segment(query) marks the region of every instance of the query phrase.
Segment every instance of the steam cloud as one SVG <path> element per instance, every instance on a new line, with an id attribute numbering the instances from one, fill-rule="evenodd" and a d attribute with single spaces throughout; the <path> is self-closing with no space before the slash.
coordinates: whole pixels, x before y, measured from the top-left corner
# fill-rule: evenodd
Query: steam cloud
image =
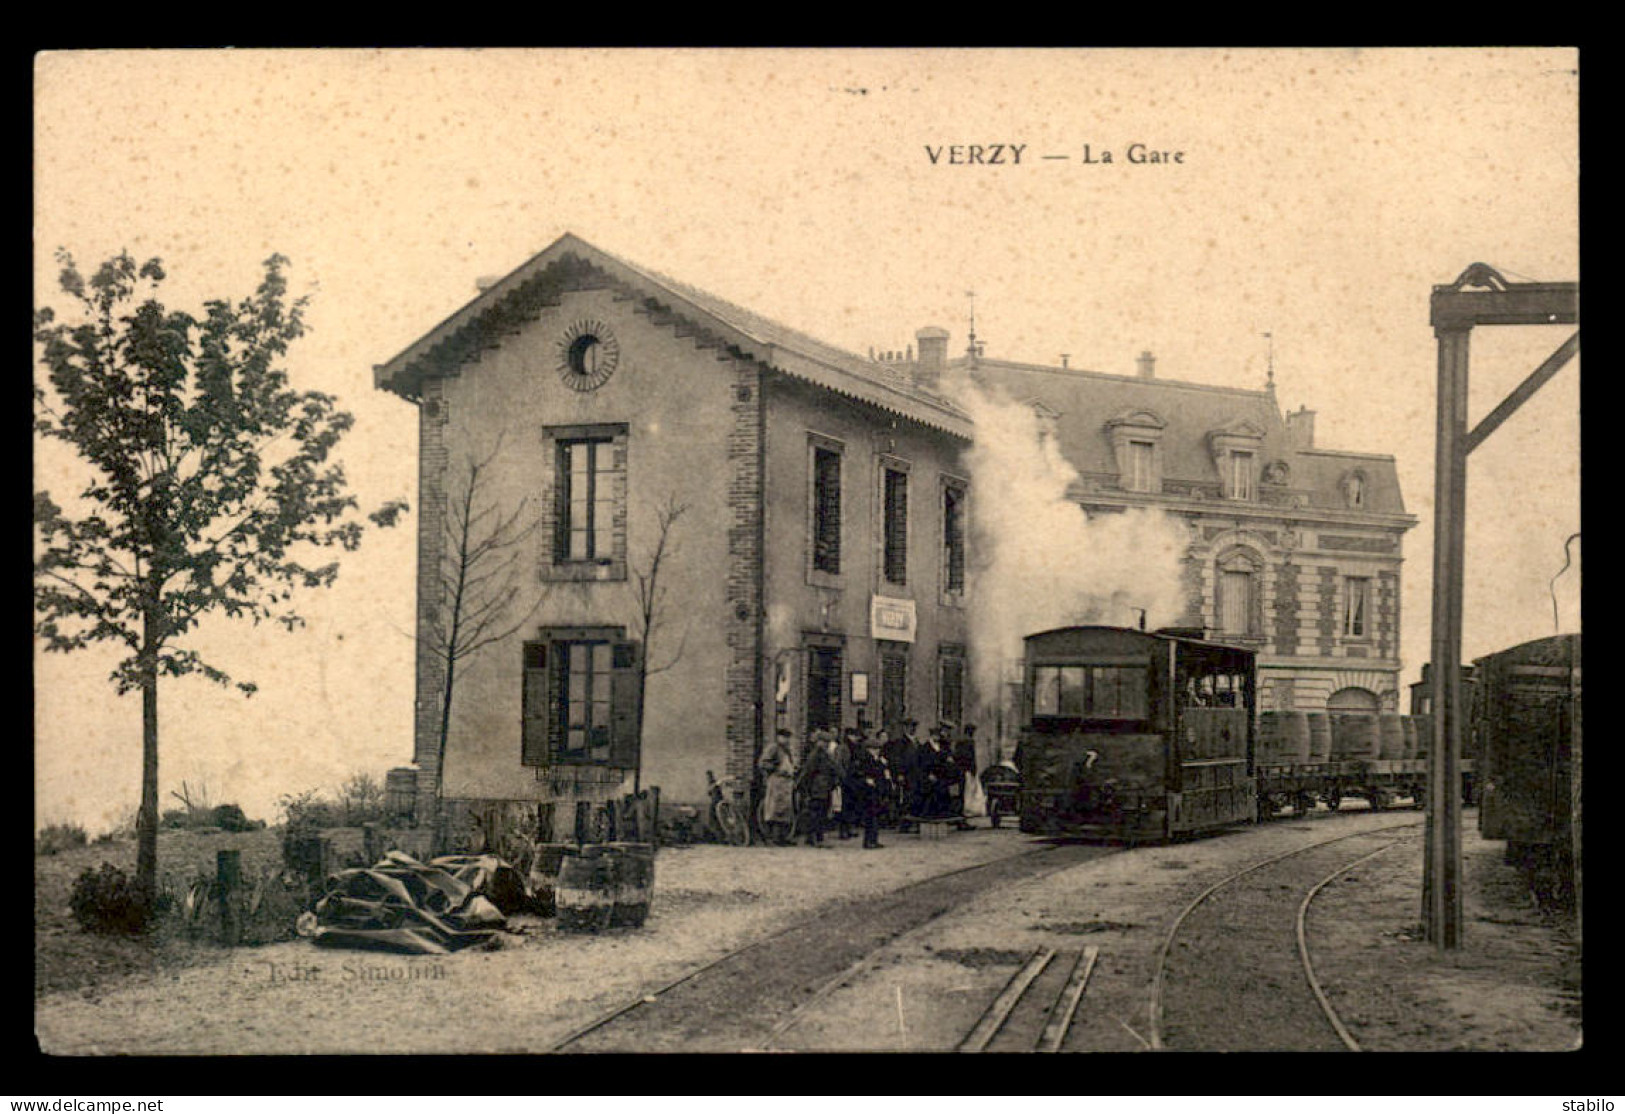
<path id="1" fill-rule="evenodd" d="M 1178 623 L 1185 609 L 1180 566 L 1190 544 L 1186 526 L 1157 509 L 1140 509 L 1089 518 L 1067 491 L 1080 478 L 1052 438 L 1041 437 L 1040 421 L 1031 407 L 956 377 L 953 399 L 973 417 L 977 435 L 967 458 L 971 473 L 970 653 L 975 687 L 985 720 L 1002 691 L 1002 682 L 1018 679 L 1007 665 L 1020 659 L 1025 635 L 1073 624 L 1096 623 L 1134 627 L 1139 625 L 1139 608 L 1145 609 L 1147 630 Z"/>

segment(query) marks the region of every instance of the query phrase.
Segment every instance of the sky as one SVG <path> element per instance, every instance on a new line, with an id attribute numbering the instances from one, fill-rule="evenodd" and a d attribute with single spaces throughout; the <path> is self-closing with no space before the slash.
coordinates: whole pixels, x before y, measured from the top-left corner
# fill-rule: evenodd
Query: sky
<path id="1" fill-rule="evenodd" d="M 296 386 L 331 391 L 357 419 L 341 455 L 362 506 L 416 496 L 416 410 L 372 385 L 372 372 L 474 296 L 476 279 L 508 273 L 565 232 L 855 352 L 903 348 L 927 324 L 951 330 L 950 352 L 962 352 L 973 290 L 977 333 L 990 357 L 1132 375 L 1138 352 L 1155 352 L 1159 377 L 1252 388 L 1264 385 L 1271 333 L 1279 403 L 1316 410 L 1318 446 L 1394 454 L 1413 528 L 1406 536 L 1401 646 L 1407 683 L 1428 655 L 1436 344 L 1428 322 L 1428 294 L 1480 260 L 1514 280 L 1578 280 L 1578 52 L 1571 50 L 1182 50 L 432 51 L 56 52 L 35 57 L 35 278 L 39 303 L 62 305 L 53 253 L 66 247 L 86 270 L 120 250 L 165 261 L 172 306 L 249 293 L 272 252 L 288 256 L 294 292 L 311 294 L 310 329 L 286 361 Z M 182 784 L 275 821 L 277 797 L 410 761 L 415 516 L 368 537 L 329 591 L 306 594 L 301 632 L 207 623 L 194 643 L 213 662 L 260 687 L 251 699 L 195 677 L 165 682 L 160 699 L 163 793 Z M 1550 583 L 1579 524 L 1579 360 L 1575 360 L 1470 458 L 1464 651 L 1468 658 L 1554 631 Z M 110 654 L 35 655 L 35 818 L 105 829 L 133 813 L 139 789 L 140 698 L 113 696 Z M 1542 328 L 1479 328 L 1472 339 L 1472 422 L 1487 412 L 1569 334 Z M 35 488 L 68 494 L 84 481 L 55 445 L 35 447 Z M 1578 543 L 1574 566 L 1558 580 L 1559 627 L 1579 629 Z M 1169 156 L 1158 163 L 1126 161 L 1131 143 Z"/>

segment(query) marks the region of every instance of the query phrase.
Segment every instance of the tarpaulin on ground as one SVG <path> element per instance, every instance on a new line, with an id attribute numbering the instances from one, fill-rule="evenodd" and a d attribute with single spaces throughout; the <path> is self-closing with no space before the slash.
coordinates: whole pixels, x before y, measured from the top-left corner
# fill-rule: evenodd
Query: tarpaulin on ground
<path id="1" fill-rule="evenodd" d="M 488 941 L 507 924 L 503 908 L 518 909 L 526 899 L 523 882 L 512 867 L 493 855 L 445 856 L 424 864 L 401 851 L 391 851 L 373 867 L 341 871 L 330 879 L 327 894 L 315 905 L 312 936 L 317 945 L 440 955 Z"/>

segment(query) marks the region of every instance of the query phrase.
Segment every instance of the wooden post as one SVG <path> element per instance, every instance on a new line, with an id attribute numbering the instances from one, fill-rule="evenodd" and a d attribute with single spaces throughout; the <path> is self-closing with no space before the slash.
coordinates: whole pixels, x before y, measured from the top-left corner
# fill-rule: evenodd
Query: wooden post
<path id="1" fill-rule="evenodd" d="M 216 893 L 219 910 L 221 942 L 228 947 L 234 947 L 241 941 L 242 925 L 237 910 L 236 896 L 241 884 L 240 851 L 235 849 L 217 851 Z"/>
<path id="2" fill-rule="evenodd" d="M 1429 796 L 1427 814 L 1427 855 L 1424 866 L 1424 909 L 1428 938 L 1442 951 L 1461 947 L 1462 908 L 1460 820 L 1460 743 L 1462 727 L 1461 678 L 1461 647 L 1465 506 L 1469 327 L 1437 327 L 1438 361 L 1432 621 L 1433 730 L 1429 745 Z"/>
<path id="3" fill-rule="evenodd" d="M 379 846 L 378 825 L 374 822 L 366 822 L 362 825 L 363 843 L 363 855 L 369 867 L 377 863 L 381 856 Z"/>

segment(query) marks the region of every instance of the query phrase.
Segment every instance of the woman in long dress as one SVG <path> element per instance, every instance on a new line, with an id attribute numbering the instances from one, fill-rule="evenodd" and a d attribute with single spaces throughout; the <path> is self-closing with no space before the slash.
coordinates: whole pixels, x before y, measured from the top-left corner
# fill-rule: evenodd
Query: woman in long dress
<path id="1" fill-rule="evenodd" d="M 789 747 L 790 731 L 780 728 L 759 759 L 759 767 L 764 777 L 761 819 L 764 835 L 771 841 L 780 845 L 788 845 L 794 817 L 794 791 L 796 764 Z"/>

